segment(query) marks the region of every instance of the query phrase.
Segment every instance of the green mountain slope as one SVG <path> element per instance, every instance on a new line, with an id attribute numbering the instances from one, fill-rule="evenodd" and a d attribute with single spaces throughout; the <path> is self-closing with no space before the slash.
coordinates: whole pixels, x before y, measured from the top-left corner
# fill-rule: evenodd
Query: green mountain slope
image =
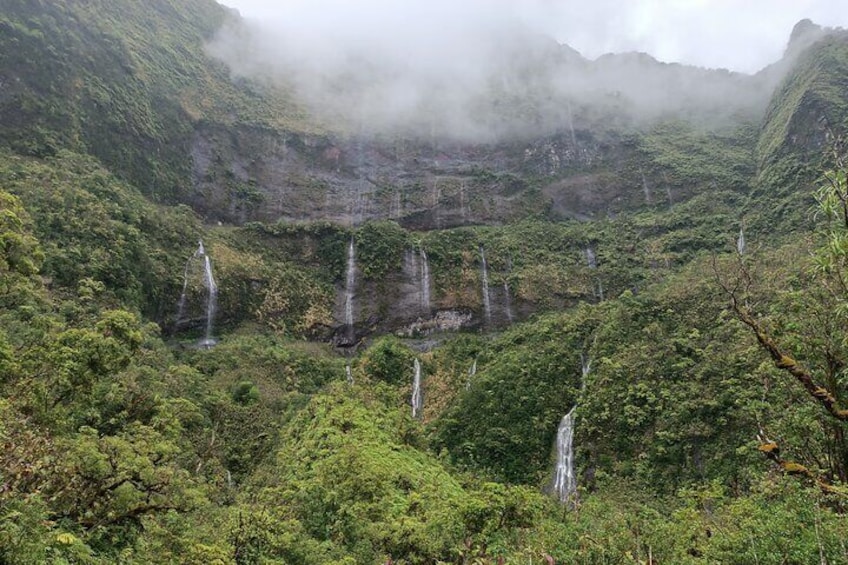
<path id="1" fill-rule="evenodd" d="M 602 114 L 545 137 L 476 145 L 437 139 L 356 139 L 319 128 L 286 91 L 230 78 L 228 69 L 205 54 L 204 43 L 235 15 L 206 0 L 10 2 L 0 4 L 0 497 L 0 563 L 394 564 L 599 563 L 845 563 L 846 427 L 822 402 L 848 399 L 844 225 L 845 147 L 829 143 L 848 126 L 848 35 L 826 34 L 799 55 L 758 123 L 753 109 L 733 124 L 669 119 L 634 125 L 617 114 L 606 131 L 591 130 Z M 559 424 L 574 406 L 573 451 L 578 489 L 564 505 L 550 494 Z M 826 207 L 813 208 L 812 188 L 837 157 Z M 422 415 L 411 415 L 415 365 L 421 369 Z M 197 346 L 208 321 L 214 326 L 215 347 Z M 210 308 L 211 284 L 199 259 L 208 260 L 217 292 Z M 644 58 L 606 59 L 610 69 Z"/>
<path id="2" fill-rule="evenodd" d="M 185 194 L 190 183 L 189 146 L 194 129 L 199 122 L 228 123 L 238 122 L 298 129 L 308 126 L 304 117 L 285 95 L 233 84 L 226 69 L 205 54 L 203 45 L 232 14 L 211 0 L 136 2 L 32 2 L 16 0 L 4 3 L 0 19 L 0 75 L 4 89 L 0 102 L 0 139 L 6 145 L 25 154 L 45 156 L 63 148 L 94 155 L 118 175 L 156 199 L 172 201 Z"/>

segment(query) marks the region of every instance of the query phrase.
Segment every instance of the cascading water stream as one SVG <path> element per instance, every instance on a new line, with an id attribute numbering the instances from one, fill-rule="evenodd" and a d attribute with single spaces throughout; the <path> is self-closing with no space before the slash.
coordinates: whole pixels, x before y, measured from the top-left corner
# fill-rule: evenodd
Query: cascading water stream
<path id="1" fill-rule="evenodd" d="M 737 240 L 737 250 L 740 255 L 745 254 L 746 250 L 746 241 L 743 228 L 740 228 L 739 234 Z"/>
<path id="2" fill-rule="evenodd" d="M 348 364 L 345 366 L 346 380 L 347 384 L 351 386 L 354 384 L 354 379 L 353 379 L 351 366 L 352 365 Z"/>
<path id="3" fill-rule="evenodd" d="M 355 258 L 355 242 L 353 237 L 351 237 L 348 248 L 347 266 L 345 288 L 345 297 L 344 308 L 345 324 L 348 337 L 352 340 L 354 336 L 354 302 L 355 280 L 356 267 Z"/>
<path id="4" fill-rule="evenodd" d="M 586 258 L 587 266 L 594 271 L 598 267 L 597 258 L 594 251 L 591 247 L 587 247 L 584 252 Z M 599 276 L 593 284 L 594 288 L 593 289 L 596 297 L 603 301 L 604 299 L 604 292 L 602 282 Z"/>
<path id="5" fill-rule="evenodd" d="M 594 251 L 591 247 L 587 247 L 584 251 L 588 267 L 591 269 L 597 269 L 597 261 L 596 256 Z"/>
<path id="6" fill-rule="evenodd" d="M 489 291 L 488 267 L 483 246 L 481 245 L 479 249 L 481 260 L 482 282 L 482 294 L 485 319 L 487 323 L 491 323 L 491 307 Z"/>
<path id="7" fill-rule="evenodd" d="M 175 328 L 183 321 L 187 304 L 187 298 L 190 279 L 198 273 L 192 266 L 196 260 L 202 259 L 203 276 L 202 283 L 206 291 L 205 318 L 205 331 L 204 338 L 199 341 L 199 347 L 212 347 L 216 342 L 213 336 L 214 322 L 217 305 L 218 288 L 214 278 L 211 260 L 205 249 L 203 242 L 199 241 L 197 249 L 187 262 L 184 271 L 184 280 L 176 317 Z"/>
<path id="8" fill-rule="evenodd" d="M 578 145 L 575 131 L 573 121 L 573 115 L 572 106 L 570 101 L 567 102 L 568 118 L 568 123 L 571 137 L 572 145 L 576 153 Z"/>
<path id="9" fill-rule="evenodd" d="M 644 172 L 640 172 L 641 176 L 643 192 L 646 204 L 651 204 L 651 191 L 646 178 Z"/>
<path id="10" fill-rule="evenodd" d="M 586 382 L 589 375 L 591 371 L 592 360 L 587 356 L 581 352 L 581 373 L 582 377 L 581 384 L 581 391 L 586 388 Z"/>
<path id="11" fill-rule="evenodd" d="M 475 376 L 477 371 L 477 359 L 474 359 L 473 363 L 469 370 L 468 374 L 468 378 L 466 384 L 466 390 L 470 390 L 471 386 L 472 380 Z"/>
<path id="12" fill-rule="evenodd" d="M 557 431 L 556 450 L 556 465 L 553 484 L 553 491 L 560 502 L 565 503 L 570 502 L 577 490 L 577 483 L 574 471 L 573 435 L 574 431 L 574 412 L 575 406 L 562 418 Z"/>
<path id="13" fill-rule="evenodd" d="M 423 407 L 423 397 L 421 389 L 421 365 L 419 359 L 415 357 L 414 364 L 414 371 L 412 395 L 411 399 L 412 411 L 412 418 L 420 418 Z"/>
<path id="14" fill-rule="evenodd" d="M 504 295 L 504 303 L 505 311 L 508 321 L 511 322 L 513 321 L 513 317 L 511 297 L 508 283 L 505 279 L 503 283 Z"/>
<path id="15" fill-rule="evenodd" d="M 218 288 L 213 275 L 211 261 L 208 255 L 204 251 L 204 285 L 207 290 L 206 318 L 206 331 L 205 338 L 201 344 L 203 346 L 210 347 L 216 343 L 213 337 L 213 326 L 217 303 Z"/>
<path id="16" fill-rule="evenodd" d="M 428 258 L 425 251 L 422 247 L 420 250 L 420 258 L 421 262 L 420 267 L 421 271 L 420 276 L 421 300 L 421 306 L 425 313 L 429 314 L 431 309 L 430 296 L 430 287 L 431 283 L 430 276 L 430 270 Z"/>

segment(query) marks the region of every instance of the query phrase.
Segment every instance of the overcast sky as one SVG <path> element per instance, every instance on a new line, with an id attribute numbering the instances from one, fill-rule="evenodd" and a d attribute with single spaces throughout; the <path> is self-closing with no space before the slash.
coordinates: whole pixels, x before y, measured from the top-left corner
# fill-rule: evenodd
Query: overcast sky
<path id="1" fill-rule="evenodd" d="M 544 32 L 573 47 L 591 59 L 608 52 L 644 51 L 665 62 L 680 62 L 709 67 L 754 72 L 779 58 L 794 24 L 805 17 L 828 27 L 848 27 L 848 9 L 844 0 L 222 0 L 224 4 L 238 9 L 244 17 L 275 26 L 282 33 L 293 30 L 310 40 L 368 42 L 375 36 L 393 35 L 400 41 L 437 46 L 440 33 L 449 27 L 453 33 L 483 33 L 511 21 L 521 21 L 532 29 Z"/>

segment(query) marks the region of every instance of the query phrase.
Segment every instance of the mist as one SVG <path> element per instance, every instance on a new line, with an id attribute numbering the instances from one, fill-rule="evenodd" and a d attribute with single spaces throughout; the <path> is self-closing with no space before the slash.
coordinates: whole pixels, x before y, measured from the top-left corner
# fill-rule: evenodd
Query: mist
<path id="1" fill-rule="evenodd" d="M 636 51 L 647 51 L 659 57 L 705 65 L 722 53 L 734 53 L 739 61 L 731 66 L 749 71 L 781 58 L 800 5 L 832 21 L 828 2 L 790 2 L 794 9 L 774 10 L 785 1 L 710 2 L 722 6 L 734 5 L 739 18 L 727 17 L 724 29 L 718 19 L 727 10 L 704 8 L 706 2 L 693 0 L 670 3 L 604 1 L 567 3 L 555 0 L 440 0 L 397 2 L 386 0 L 366 0 L 354 3 L 337 0 L 292 0 L 279 4 L 246 0 L 234 0 L 247 15 L 225 27 L 208 47 L 210 53 L 228 64 L 234 76 L 270 82 L 290 89 L 320 119 L 348 132 L 441 136 L 463 139 L 484 140 L 590 125 L 593 120 L 645 121 L 672 114 L 715 120 L 738 113 L 753 115 L 762 110 L 780 72 L 761 73 L 757 78 L 745 74 L 664 63 Z M 628 53 L 621 55 L 602 55 L 608 50 Z M 747 48 L 736 35 L 747 37 Z M 693 36 L 701 42 L 685 42 Z"/>

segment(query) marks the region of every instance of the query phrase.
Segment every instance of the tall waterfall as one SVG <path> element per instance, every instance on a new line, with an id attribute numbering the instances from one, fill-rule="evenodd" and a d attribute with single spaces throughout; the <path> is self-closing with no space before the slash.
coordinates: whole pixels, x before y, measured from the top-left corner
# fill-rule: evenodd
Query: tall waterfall
<path id="1" fill-rule="evenodd" d="M 211 261 L 208 255 L 205 252 L 201 241 L 199 251 L 203 251 L 204 265 L 204 285 L 207 291 L 206 318 L 206 328 L 205 339 L 201 342 L 201 346 L 210 347 L 216 343 L 213 337 L 213 326 L 217 303 L 218 288 L 213 275 Z"/>
<path id="2" fill-rule="evenodd" d="M 574 468 L 573 437 L 574 429 L 574 419 L 573 415 L 575 408 L 574 406 L 562 419 L 558 427 L 556 443 L 556 464 L 553 485 L 553 490 L 560 502 L 568 503 L 576 492 L 577 484 Z"/>
<path id="3" fill-rule="evenodd" d="M 345 286 L 344 319 L 348 337 L 352 339 L 354 336 L 354 302 L 355 280 L 356 267 L 355 258 L 355 242 L 352 235 L 349 243 L 348 250 L 346 278 Z"/>
<path id="4" fill-rule="evenodd" d="M 177 326 L 182 321 L 185 314 L 189 284 L 190 279 L 197 274 L 197 270 L 192 268 L 198 260 L 202 259 L 203 273 L 202 283 L 206 291 L 205 318 L 206 318 L 204 338 L 198 343 L 202 347 L 210 347 L 217 342 L 213 337 L 214 318 L 216 313 L 218 288 L 213 275 L 211 260 L 206 251 L 202 241 L 199 241 L 197 249 L 188 260 L 185 267 L 183 287 L 179 301 L 176 322 Z"/>
<path id="5" fill-rule="evenodd" d="M 419 359 L 415 357 L 414 364 L 414 368 L 413 385 L 411 401 L 412 409 L 412 418 L 420 418 L 423 407 L 423 397 L 421 387 L 421 365 Z"/>
<path id="6" fill-rule="evenodd" d="M 347 384 L 352 386 L 354 383 L 354 379 L 353 379 L 351 366 L 348 362 L 345 367 L 346 379 Z"/>
<path id="7" fill-rule="evenodd" d="M 743 228 L 740 228 L 739 234 L 737 240 L 737 250 L 740 255 L 745 254 L 746 250 L 746 242 Z"/>
<path id="8" fill-rule="evenodd" d="M 491 307 L 489 291 L 488 267 L 483 246 L 481 245 L 479 249 L 481 259 L 482 281 L 482 292 L 484 312 L 485 320 L 487 323 L 491 322 Z"/>
<path id="9" fill-rule="evenodd" d="M 430 287 L 431 283 L 430 276 L 430 270 L 428 258 L 423 246 L 420 250 L 420 256 L 421 262 L 420 267 L 421 271 L 420 275 L 421 303 L 422 309 L 429 314 L 431 307 L 430 300 Z"/>

